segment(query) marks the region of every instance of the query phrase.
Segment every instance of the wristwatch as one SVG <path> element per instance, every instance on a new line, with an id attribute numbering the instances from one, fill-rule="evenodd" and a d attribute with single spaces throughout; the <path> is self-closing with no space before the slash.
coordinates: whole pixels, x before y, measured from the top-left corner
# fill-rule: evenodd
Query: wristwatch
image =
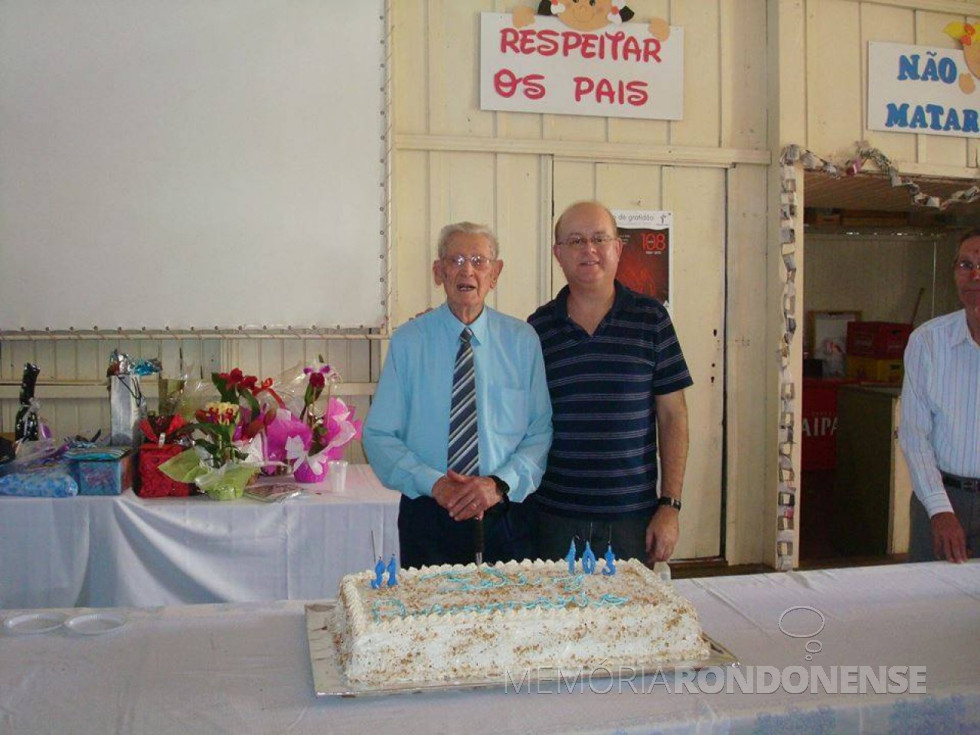
<path id="1" fill-rule="evenodd" d="M 509 491 L 510 489 L 508 484 L 496 475 L 490 475 L 489 477 L 494 481 L 497 491 L 500 496 L 503 509 L 506 510 L 509 506 Z"/>
<path id="2" fill-rule="evenodd" d="M 662 496 L 658 498 L 658 506 L 669 506 L 679 511 L 680 511 L 682 507 L 682 503 L 680 499 L 675 498 L 666 496 Z"/>

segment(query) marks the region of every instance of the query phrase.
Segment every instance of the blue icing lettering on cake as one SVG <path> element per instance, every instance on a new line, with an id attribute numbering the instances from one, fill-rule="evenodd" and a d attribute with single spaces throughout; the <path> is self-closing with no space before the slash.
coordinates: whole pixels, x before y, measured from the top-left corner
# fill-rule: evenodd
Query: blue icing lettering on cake
<path id="1" fill-rule="evenodd" d="M 386 596 L 374 601 L 370 610 L 375 624 L 386 618 L 397 617 L 441 615 L 467 612 L 487 614 L 505 610 L 524 609 L 561 609 L 573 605 L 580 607 L 597 607 L 623 605 L 628 601 L 626 597 L 605 593 L 592 599 L 584 590 L 584 574 L 537 578 L 532 581 L 522 571 L 511 577 L 500 569 L 486 566 L 464 571 L 450 570 L 420 575 L 417 583 L 422 587 L 430 585 L 430 594 L 437 599 L 441 596 L 532 587 L 539 593 L 534 599 L 498 599 L 485 602 L 471 602 L 464 604 L 444 604 L 436 601 L 427 606 L 410 609 L 398 597 Z"/>

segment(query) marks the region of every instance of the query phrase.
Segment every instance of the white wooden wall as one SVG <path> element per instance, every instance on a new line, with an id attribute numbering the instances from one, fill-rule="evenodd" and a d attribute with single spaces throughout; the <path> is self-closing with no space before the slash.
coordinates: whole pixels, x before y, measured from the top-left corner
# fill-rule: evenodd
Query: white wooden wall
<path id="1" fill-rule="evenodd" d="M 866 89 L 867 45 L 869 41 L 885 41 L 957 49 L 960 44 L 942 31 L 949 22 L 975 20 L 980 12 L 980 2 L 905 1 L 805 0 L 806 45 L 806 147 L 824 157 L 845 159 L 853 154 L 856 141 L 864 141 L 882 151 L 893 162 L 902 162 L 902 172 L 971 177 L 976 175 L 978 139 L 871 131 L 866 129 Z"/>

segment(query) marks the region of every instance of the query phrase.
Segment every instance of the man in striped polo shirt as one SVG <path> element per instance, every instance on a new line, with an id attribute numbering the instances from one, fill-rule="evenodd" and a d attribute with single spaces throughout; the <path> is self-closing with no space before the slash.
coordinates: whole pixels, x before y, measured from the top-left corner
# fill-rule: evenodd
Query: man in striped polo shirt
<path id="1" fill-rule="evenodd" d="M 617 557 L 659 561 L 669 560 L 679 536 L 678 516 L 689 441 L 687 410 L 683 389 L 693 384 L 670 318 L 662 303 L 629 290 L 614 279 L 622 249 L 613 214 L 599 202 L 579 202 L 566 209 L 556 222 L 553 252 L 568 282 L 555 299 L 541 307 L 528 319 L 541 339 L 552 405 L 554 434 L 545 476 L 533 497 L 537 513 L 536 538 L 541 558 L 562 559 L 575 538 L 580 554 L 587 540 L 598 554 L 610 543 Z M 662 489 L 657 494 L 659 452 Z"/>
<path id="2" fill-rule="evenodd" d="M 980 555 L 980 230 L 972 230 L 962 237 L 953 266 L 954 280 L 963 310 L 931 319 L 912 332 L 904 355 L 905 373 L 902 395 L 899 438 L 909 469 L 914 491 L 911 501 L 909 561 L 928 561 L 943 559 L 958 563 Z"/>

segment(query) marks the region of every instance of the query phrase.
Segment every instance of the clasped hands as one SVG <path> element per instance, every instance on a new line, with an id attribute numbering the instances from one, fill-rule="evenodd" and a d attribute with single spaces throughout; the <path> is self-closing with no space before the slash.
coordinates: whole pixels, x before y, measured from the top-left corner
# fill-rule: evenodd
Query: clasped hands
<path id="1" fill-rule="evenodd" d="M 484 512 L 501 500 L 493 478 L 485 476 L 462 475 L 450 469 L 446 474 L 437 481 L 432 489 L 432 496 L 441 507 L 445 509 L 454 520 L 463 521 L 475 518 L 482 519 Z"/>

